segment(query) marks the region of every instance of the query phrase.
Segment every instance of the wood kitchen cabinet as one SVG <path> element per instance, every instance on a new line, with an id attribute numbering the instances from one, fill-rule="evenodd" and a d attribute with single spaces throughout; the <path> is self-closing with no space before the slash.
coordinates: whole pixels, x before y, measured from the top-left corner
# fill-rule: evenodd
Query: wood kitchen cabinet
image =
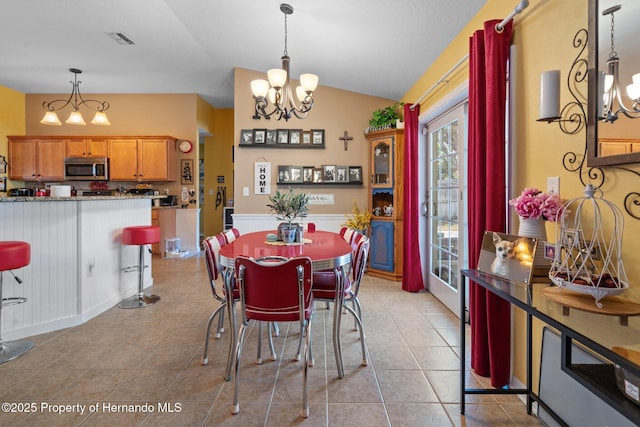
<path id="1" fill-rule="evenodd" d="M 8 137 L 9 170 L 8 179 L 26 181 L 52 181 L 64 179 L 65 139 L 59 138 L 40 138 L 13 136 Z"/>
<path id="2" fill-rule="evenodd" d="M 168 137 L 154 137 L 144 138 L 139 137 L 135 138 L 109 139 L 110 161 L 110 180 L 115 181 L 175 181 L 177 167 L 175 163 L 175 139 Z"/>
<path id="3" fill-rule="evenodd" d="M 93 139 L 79 138 L 73 138 L 65 140 L 65 157 L 109 157 L 108 146 L 108 139 L 92 138 Z"/>

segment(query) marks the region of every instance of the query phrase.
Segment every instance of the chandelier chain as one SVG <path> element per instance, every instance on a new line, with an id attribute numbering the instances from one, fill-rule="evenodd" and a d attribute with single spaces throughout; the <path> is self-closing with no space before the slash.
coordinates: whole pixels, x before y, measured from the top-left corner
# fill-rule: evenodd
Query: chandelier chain
<path id="1" fill-rule="evenodd" d="M 288 56 L 287 43 L 287 37 L 288 33 L 287 28 L 287 13 L 285 13 L 284 16 L 285 20 L 284 25 L 284 56 Z"/>
<path id="2" fill-rule="evenodd" d="M 615 43 L 614 22 L 614 14 L 612 11 L 611 16 L 611 21 L 610 38 L 611 42 L 610 45 L 610 49 L 609 58 L 613 58 L 618 56 L 617 52 L 615 50 Z"/>

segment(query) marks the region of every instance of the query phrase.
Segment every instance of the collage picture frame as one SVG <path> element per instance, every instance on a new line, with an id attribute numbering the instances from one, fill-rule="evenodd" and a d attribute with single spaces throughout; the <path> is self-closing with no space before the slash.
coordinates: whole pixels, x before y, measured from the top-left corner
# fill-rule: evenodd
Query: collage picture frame
<path id="1" fill-rule="evenodd" d="M 241 129 L 238 147 L 243 147 L 264 148 L 268 146 L 270 148 L 300 148 L 321 149 L 325 148 L 325 129 L 313 129 L 309 130 L 297 129 L 273 129 L 257 128 L 255 129 Z"/>
<path id="2" fill-rule="evenodd" d="M 348 166 L 326 165 L 318 166 L 278 165 L 277 182 L 278 185 L 299 184 L 307 184 L 311 185 L 315 184 L 356 185 L 362 185 L 362 166 Z"/>

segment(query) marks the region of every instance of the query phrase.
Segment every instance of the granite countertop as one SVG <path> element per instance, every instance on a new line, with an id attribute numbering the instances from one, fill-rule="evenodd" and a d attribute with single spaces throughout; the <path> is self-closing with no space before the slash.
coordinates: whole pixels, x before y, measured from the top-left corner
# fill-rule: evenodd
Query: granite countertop
<path id="1" fill-rule="evenodd" d="M 133 195 L 123 194 L 125 195 L 101 196 L 82 196 L 60 197 L 51 197 L 47 196 L 33 197 L 10 197 L 4 196 L 0 197 L 0 202 L 39 202 L 62 201 L 83 201 L 106 200 L 138 199 L 158 199 L 166 197 L 165 195 Z"/>

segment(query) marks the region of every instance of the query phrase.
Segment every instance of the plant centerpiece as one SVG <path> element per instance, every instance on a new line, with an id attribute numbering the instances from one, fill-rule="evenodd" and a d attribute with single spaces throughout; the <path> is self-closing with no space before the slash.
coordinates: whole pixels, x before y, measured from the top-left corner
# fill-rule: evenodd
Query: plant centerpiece
<path id="1" fill-rule="evenodd" d="M 352 215 L 350 216 L 346 216 L 347 222 L 341 225 L 354 229 L 363 234 L 366 234 L 366 230 L 368 229 L 372 217 L 372 213 L 366 210 L 361 211 L 358 206 L 354 200 L 353 204 Z"/>
<path id="2" fill-rule="evenodd" d="M 301 227 L 292 222 L 297 218 L 302 218 L 306 217 L 309 211 L 308 205 L 309 199 L 309 195 L 305 193 L 299 193 L 289 186 L 289 192 L 283 192 L 278 189 L 273 196 L 269 196 L 270 204 L 266 204 L 270 211 L 274 213 L 277 219 L 285 222 L 279 225 L 278 230 L 278 236 L 280 240 L 292 242 L 298 236 L 297 240 L 301 241 L 302 232 L 296 232 L 297 229 L 301 231 Z"/>
<path id="3" fill-rule="evenodd" d="M 365 133 L 380 130 L 396 128 L 396 122 L 400 119 L 399 110 L 405 103 L 399 102 L 395 102 L 394 104 L 374 111 L 370 120 L 369 121 L 369 126 Z"/>

